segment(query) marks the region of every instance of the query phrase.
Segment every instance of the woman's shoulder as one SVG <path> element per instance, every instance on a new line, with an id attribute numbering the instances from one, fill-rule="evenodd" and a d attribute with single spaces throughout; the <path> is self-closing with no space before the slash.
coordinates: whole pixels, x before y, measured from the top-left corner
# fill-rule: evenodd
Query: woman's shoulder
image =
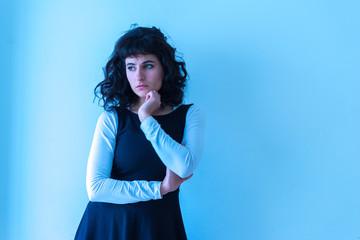
<path id="1" fill-rule="evenodd" d="M 182 106 L 184 106 L 188 108 L 188 114 L 191 113 L 196 113 L 203 114 L 204 112 L 203 108 L 199 105 L 197 104 L 191 103 L 189 104 L 182 104 Z"/>
<path id="2" fill-rule="evenodd" d="M 115 108 L 111 108 L 113 109 L 105 110 L 100 114 L 100 115 L 98 119 L 98 123 L 104 124 L 105 125 L 109 125 L 116 126 L 117 124 L 118 114 L 116 109 Z"/>
<path id="3" fill-rule="evenodd" d="M 126 114 L 130 112 L 128 108 L 112 107 L 114 108 L 112 108 L 108 110 L 102 110 L 104 111 L 100 114 L 100 118 L 109 119 L 116 119 L 120 116 L 124 114 Z"/>
<path id="4" fill-rule="evenodd" d="M 206 123 L 206 116 L 204 111 L 203 108 L 196 104 L 191 104 L 187 112 L 185 123 L 186 121 L 185 129 L 189 130 L 190 129 L 202 129 L 205 127 Z"/>
<path id="5" fill-rule="evenodd" d="M 188 119 L 194 118 L 198 118 L 206 120 L 205 119 L 205 113 L 202 107 L 197 104 L 191 103 L 189 104 L 184 104 L 180 105 L 183 106 L 187 108 L 187 113 L 186 115 Z"/>

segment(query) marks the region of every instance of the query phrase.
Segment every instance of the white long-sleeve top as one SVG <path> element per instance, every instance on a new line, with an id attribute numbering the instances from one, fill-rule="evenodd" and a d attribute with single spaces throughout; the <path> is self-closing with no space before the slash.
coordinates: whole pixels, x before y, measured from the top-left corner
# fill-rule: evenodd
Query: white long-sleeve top
<path id="1" fill-rule="evenodd" d="M 160 188 L 161 181 L 145 181 L 143 180 L 129 181 L 118 180 L 110 178 L 111 174 L 116 143 L 118 120 L 116 110 L 104 111 L 100 116 L 97 123 L 92 144 L 88 161 L 86 180 L 87 191 L 90 201 L 124 204 L 152 200 L 161 199 Z M 205 114 L 197 105 L 191 105 L 187 112 L 183 138 L 181 145 L 170 137 L 161 127 L 154 117 L 147 117 L 140 125 L 141 130 L 144 132 L 145 136 L 151 143 L 158 156 L 167 167 L 182 178 L 189 176 L 196 168 L 202 155 L 204 146 Z"/>

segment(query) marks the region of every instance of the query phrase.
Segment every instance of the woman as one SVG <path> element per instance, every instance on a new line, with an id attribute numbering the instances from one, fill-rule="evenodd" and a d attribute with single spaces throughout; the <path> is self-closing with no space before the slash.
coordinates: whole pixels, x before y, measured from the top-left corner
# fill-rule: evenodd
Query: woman
<path id="1" fill-rule="evenodd" d="M 176 60 L 175 49 L 168 44 L 164 35 L 156 28 L 138 27 L 130 30 L 120 38 L 104 71 L 105 79 L 96 86 L 95 93 L 103 102 L 105 111 L 100 115 L 96 128 L 88 162 L 86 182 L 88 194 L 90 199 L 74 239 L 129 239 L 133 240 L 140 239 L 186 239 L 178 198 L 179 186 L 186 180 L 190 178 L 202 155 L 205 119 L 202 111 L 196 105 L 181 105 L 187 74 L 184 62 Z"/>

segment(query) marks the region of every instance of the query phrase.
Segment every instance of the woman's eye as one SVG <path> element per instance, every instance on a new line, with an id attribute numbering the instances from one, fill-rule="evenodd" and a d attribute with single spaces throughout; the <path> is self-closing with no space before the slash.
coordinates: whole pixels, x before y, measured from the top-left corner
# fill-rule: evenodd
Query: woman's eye
<path id="1" fill-rule="evenodd" d="M 146 64 L 145 67 L 147 69 L 149 69 L 153 67 L 151 64 Z"/>
<path id="2" fill-rule="evenodd" d="M 129 66 L 128 69 L 129 71 L 133 71 L 135 68 L 131 66 Z"/>

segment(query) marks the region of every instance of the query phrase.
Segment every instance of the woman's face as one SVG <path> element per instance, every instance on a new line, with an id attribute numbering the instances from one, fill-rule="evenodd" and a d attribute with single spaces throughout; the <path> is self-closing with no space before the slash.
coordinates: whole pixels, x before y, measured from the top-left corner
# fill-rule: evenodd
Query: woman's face
<path id="1" fill-rule="evenodd" d="M 154 90 L 159 91 L 162 85 L 164 74 L 163 68 L 159 60 L 155 55 L 151 54 L 145 55 L 138 55 L 134 57 L 129 57 L 125 59 L 126 72 L 127 78 L 132 89 L 135 94 L 141 98 L 145 98 L 146 94 L 150 91 Z"/>

